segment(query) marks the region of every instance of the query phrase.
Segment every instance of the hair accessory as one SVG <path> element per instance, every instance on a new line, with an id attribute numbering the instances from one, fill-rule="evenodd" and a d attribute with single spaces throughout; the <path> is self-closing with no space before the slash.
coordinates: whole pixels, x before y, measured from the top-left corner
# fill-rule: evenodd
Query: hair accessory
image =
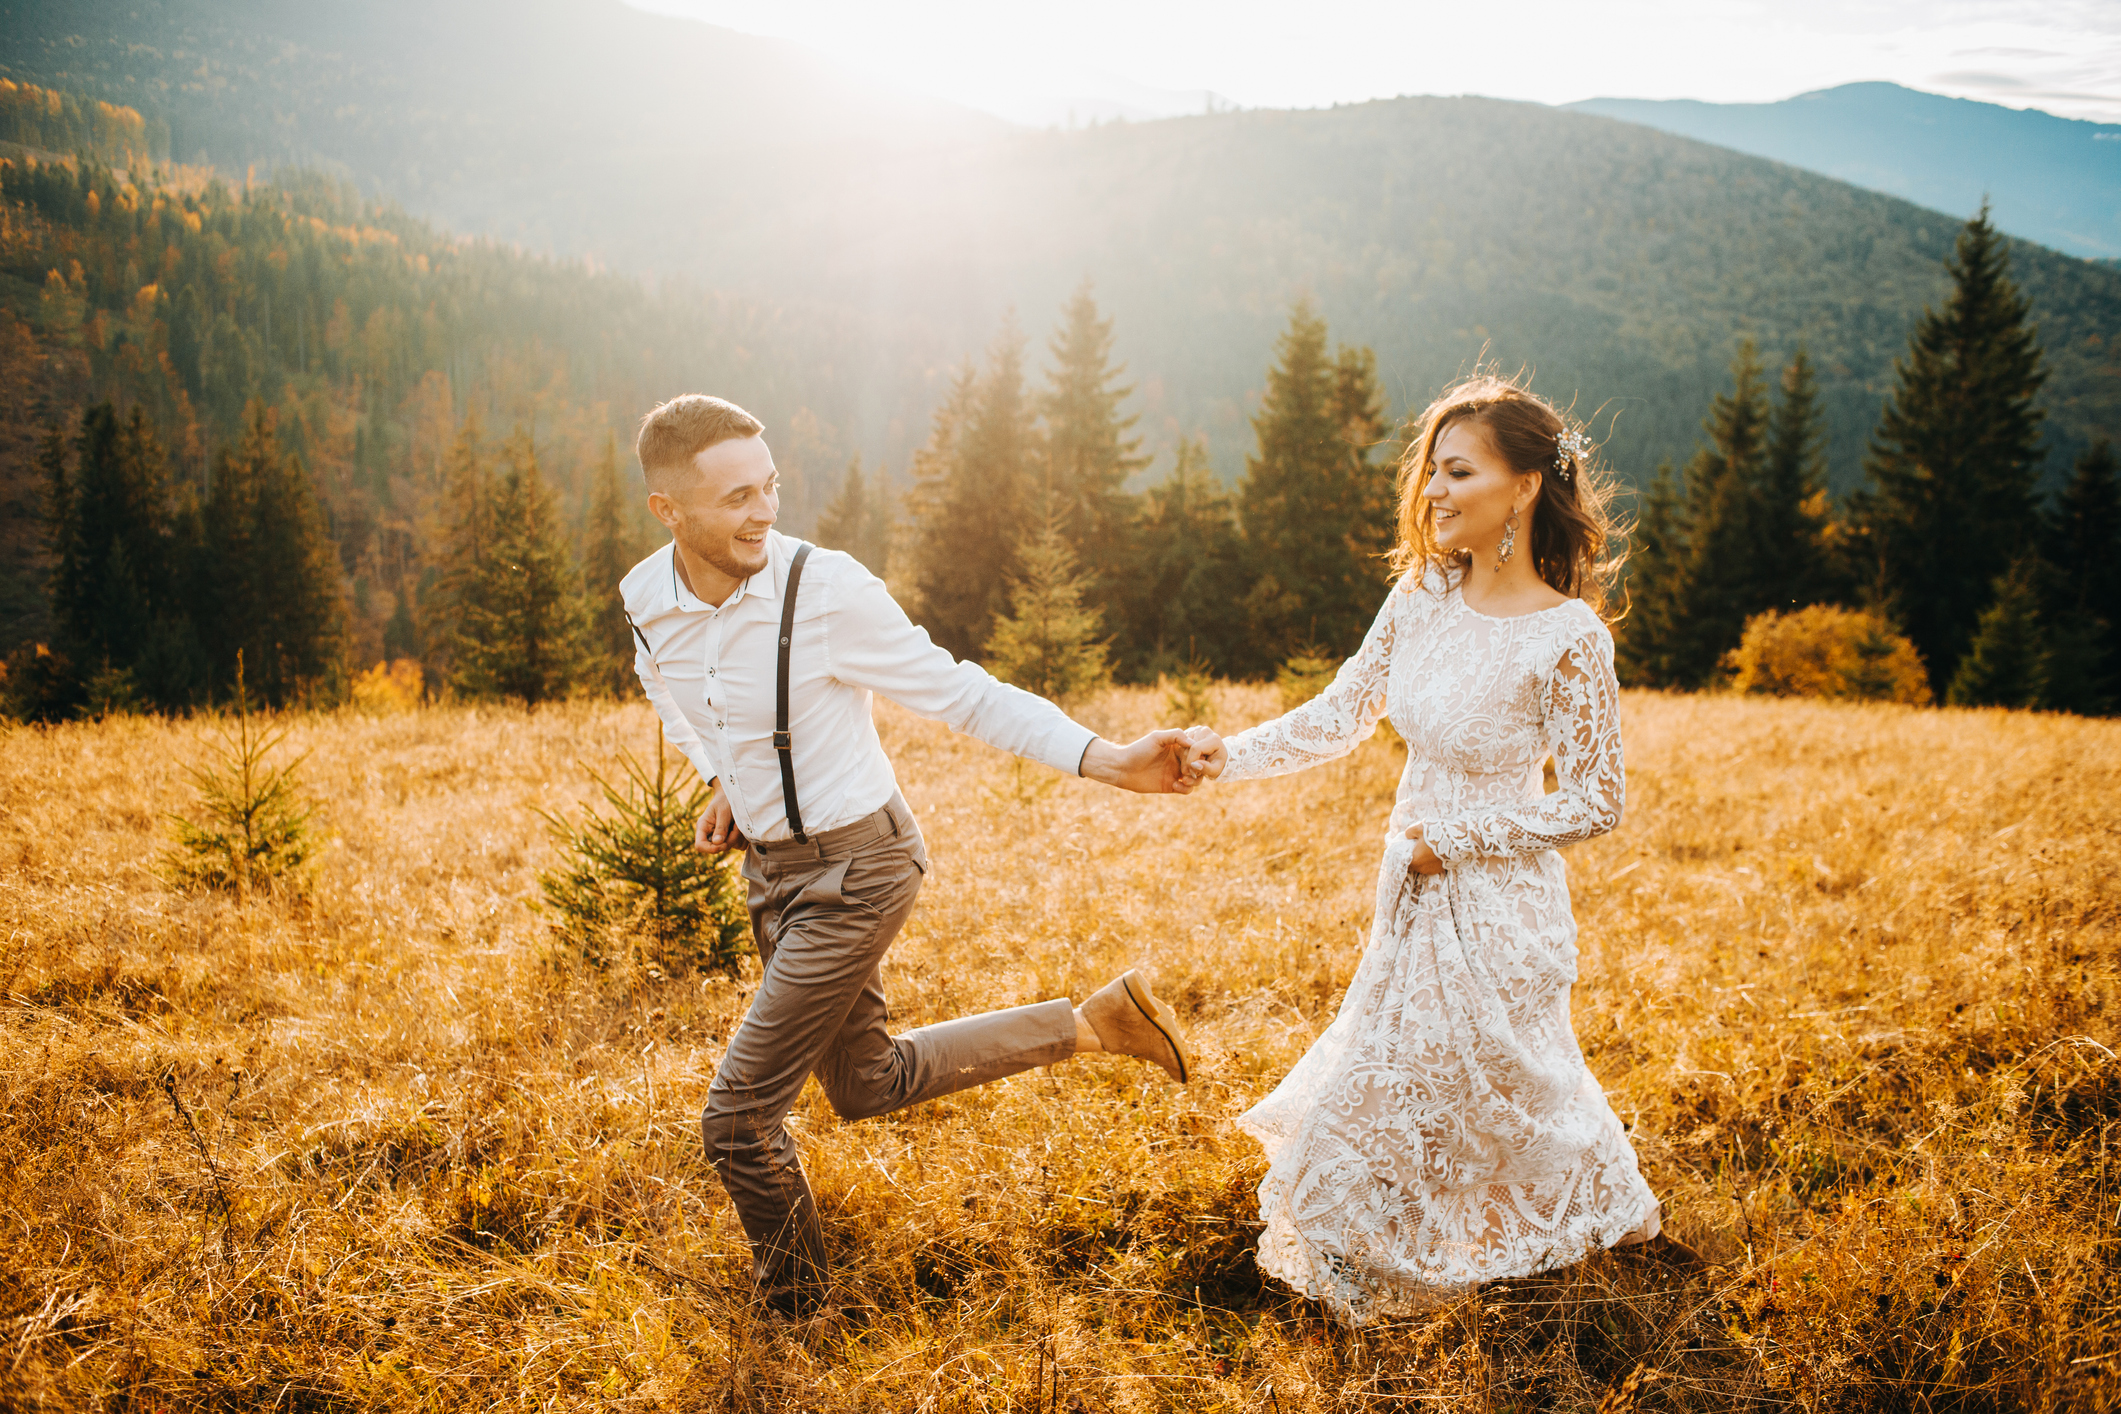
<path id="1" fill-rule="evenodd" d="M 1591 443 L 1581 432 L 1565 425 L 1557 435 L 1557 449 L 1553 458 L 1553 464 L 1557 474 L 1564 483 L 1572 482 L 1575 468 L 1591 451 Z"/>

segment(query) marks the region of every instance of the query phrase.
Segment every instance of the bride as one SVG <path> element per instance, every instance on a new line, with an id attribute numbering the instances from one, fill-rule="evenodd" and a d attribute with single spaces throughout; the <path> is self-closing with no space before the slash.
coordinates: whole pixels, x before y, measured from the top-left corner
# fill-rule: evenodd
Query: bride
<path id="1" fill-rule="evenodd" d="M 1195 754 L 1214 778 L 1236 780 L 1294 772 L 1350 753 L 1387 714 L 1409 749 L 1388 827 L 1371 938 L 1335 1019 L 1282 1083 L 1238 1121 L 1265 1146 L 1271 1166 L 1260 1187 L 1262 1268 L 1355 1323 L 1435 1305 L 1480 1283 L 1566 1265 L 1600 1248 L 1657 1237 L 1660 1213 L 1622 1127 L 1580 1054 L 1568 1010 L 1578 951 L 1561 847 L 1613 830 L 1622 812 L 1624 778 L 1611 638 L 1597 611 L 1604 580 L 1605 498 L 1581 435 L 1546 403 L 1511 381 L 1482 375 L 1449 389 L 1427 409 L 1401 469 L 1397 580 L 1359 650 L 1313 702 L 1227 740 L 1195 727 Z M 1542 794 L 1542 760 L 1551 752 L 1559 791 Z"/>

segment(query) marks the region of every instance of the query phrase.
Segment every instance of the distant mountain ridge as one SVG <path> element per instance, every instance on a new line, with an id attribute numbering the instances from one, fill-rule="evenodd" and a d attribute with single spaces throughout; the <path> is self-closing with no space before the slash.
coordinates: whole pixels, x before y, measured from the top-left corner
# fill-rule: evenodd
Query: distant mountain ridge
<path id="1" fill-rule="evenodd" d="M 1970 216 L 1986 196 L 2001 230 L 2079 257 L 2121 258 L 2121 124 L 2102 124 L 1913 90 L 1891 83 L 1869 81 L 1816 91 L 1771 104 L 1719 104 L 1696 101 L 1600 98 L 1567 105 L 1567 110 L 1615 118 L 1803 167 L 1961 217 Z"/>
<path id="2" fill-rule="evenodd" d="M 856 330 L 815 373 L 815 462 L 858 451 L 902 471 L 956 358 L 985 346 L 1012 307 L 1037 345 L 1065 296 L 1087 276 L 1115 326 L 1152 450 L 1201 430 L 1222 476 L 1238 475 L 1251 448 L 1249 418 L 1291 302 L 1312 295 L 1340 340 L 1374 346 L 1393 412 L 1419 404 L 1479 357 L 1536 370 L 1539 389 L 1600 418 L 1616 466 L 1630 482 L 1688 454 L 1741 336 L 1778 362 L 1802 342 L 1820 364 L 1835 485 L 1847 489 L 1914 318 L 1941 295 L 1956 219 L 1832 178 L 1591 113 L 1483 99 L 1402 99 L 1305 112 L 1252 111 L 1034 133 L 977 113 L 864 86 L 795 46 L 636 12 L 610 0 L 386 0 L 344 9 L 277 0 L 0 0 L 0 75 L 86 92 L 167 116 L 179 159 L 319 162 L 446 224 L 651 276 L 681 275 L 772 310 L 831 309 L 830 327 Z M 2013 254 L 2049 348 L 2050 472 L 2097 435 L 2121 432 L 2121 272 L 2022 243 Z M 769 317 L 746 328 L 746 367 L 787 367 Z M 743 401 L 751 389 L 738 376 L 717 390 Z"/>

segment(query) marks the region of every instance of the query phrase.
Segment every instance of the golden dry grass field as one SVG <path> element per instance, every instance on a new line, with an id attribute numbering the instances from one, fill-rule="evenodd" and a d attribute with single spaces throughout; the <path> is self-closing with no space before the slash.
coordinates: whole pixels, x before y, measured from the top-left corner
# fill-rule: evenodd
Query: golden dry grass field
<path id="1" fill-rule="evenodd" d="M 2039 716 L 1633 694 L 1626 700 L 1630 806 L 1618 832 L 1570 851 L 1583 949 L 1576 1027 L 1679 1234 L 1715 1265 L 1691 1274 L 1630 1253 L 1491 1288 L 1427 1317 L 1351 1335 L 1258 1276 L 1250 1260 L 1259 1151 L 1230 1124 L 1321 1029 L 1355 963 L 1400 748 L 1386 739 L 1306 776 L 1147 800 L 1052 776 L 886 707 L 883 730 L 937 864 L 888 975 L 903 1024 L 1092 988 L 1127 963 L 1149 963 L 1197 1037 L 1204 1076 L 1182 1089 L 1135 1064 L 1095 1056 L 859 1125 L 836 1122 L 813 1086 L 795 1115 L 855 1318 L 790 1332 L 746 1312 L 743 1242 L 697 1141 L 696 1112 L 746 989 L 723 981 L 604 981 L 559 958 L 531 901 L 552 849 L 536 813 L 589 798 L 588 771 L 653 741 L 642 705 L 297 717 L 291 739 L 328 843 L 306 902 L 178 894 L 154 872 L 205 728 L 145 719 L 0 734 L 0 1406 L 86 1410 L 695 1408 L 775 1411 L 2096 1410 L 2121 1399 L 2121 1075 L 2115 1021 L 2121 916 L 2121 724 Z M 1083 714 L 1112 737 L 1157 724 L 1161 696 L 1120 690 Z M 1226 730 L 1271 711 L 1269 689 L 1217 690 Z"/>

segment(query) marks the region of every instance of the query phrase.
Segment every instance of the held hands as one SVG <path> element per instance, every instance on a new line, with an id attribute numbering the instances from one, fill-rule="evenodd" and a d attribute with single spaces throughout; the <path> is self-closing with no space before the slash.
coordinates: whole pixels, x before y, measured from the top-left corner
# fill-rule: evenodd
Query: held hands
<path id="1" fill-rule="evenodd" d="M 1426 875 L 1442 874 L 1446 866 L 1424 837 L 1424 826 L 1417 824 L 1406 830 L 1406 836 L 1416 842 L 1410 866 L 1413 872 Z"/>
<path id="2" fill-rule="evenodd" d="M 1228 760 L 1228 752 L 1223 740 L 1213 729 L 1198 724 L 1185 730 L 1187 746 L 1186 767 L 1210 779 L 1218 778 L 1226 767 Z"/>
<path id="3" fill-rule="evenodd" d="M 1138 793 L 1190 793 L 1199 785 L 1206 767 L 1193 750 L 1187 731 L 1163 729 L 1149 733 L 1124 747 L 1101 739 L 1093 741 L 1083 756 L 1080 771 L 1084 777 Z"/>
<path id="4" fill-rule="evenodd" d="M 1190 794 L 1205 777 L 1221 773 L 1223 758 L 1221 740 L 1206 728 L 1196 727 L 1191 732 L 1161 728 L 1123 746 L 1099 739 L 1092 742 L 1081 760 L 1082 776 L 1137 793 Z M 712 854 L 747 846 L 736 826 L 726 794 L 717 789 L 696 825 L 694 846 L 699 852 Z M 1201 744 L 1197 734 L 1204 734 L 1212 749 Z"/>

